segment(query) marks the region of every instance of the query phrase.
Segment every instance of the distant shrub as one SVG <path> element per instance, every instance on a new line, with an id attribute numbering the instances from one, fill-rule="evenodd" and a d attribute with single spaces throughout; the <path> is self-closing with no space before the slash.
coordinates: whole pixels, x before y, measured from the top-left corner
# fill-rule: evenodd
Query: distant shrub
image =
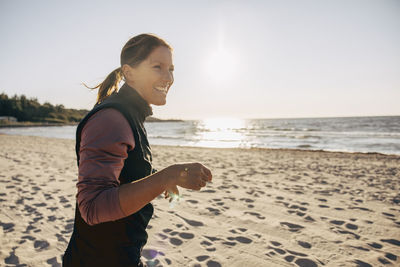
<path id="1" fill-rule="evenodd" d="M 80 121 L 88 112 L 88 110 L 81 109 L 79 110 L 71 109 L 67 109 L 62 105 L 53 105 L 47 102 L 40 104 L 36 98 L 29 99 L 24 95 L 19 96 L 15 95 L 11 98 L 3 92 L 0 96 L 0 116 L 12 116 L 16 118 L 20 122 L 37 122 L 60 123 L 75 123 Z"/>

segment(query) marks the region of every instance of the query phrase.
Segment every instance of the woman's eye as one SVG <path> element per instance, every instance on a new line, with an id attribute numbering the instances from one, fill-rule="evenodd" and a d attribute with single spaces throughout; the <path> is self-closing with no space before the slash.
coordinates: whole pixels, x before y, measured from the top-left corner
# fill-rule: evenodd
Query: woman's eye
<path id="1" fill-rule="evenodd" d="M 155 68 L 161 69 L 161 66 L 158 65 L 156 66 L 153 67 Z"/>

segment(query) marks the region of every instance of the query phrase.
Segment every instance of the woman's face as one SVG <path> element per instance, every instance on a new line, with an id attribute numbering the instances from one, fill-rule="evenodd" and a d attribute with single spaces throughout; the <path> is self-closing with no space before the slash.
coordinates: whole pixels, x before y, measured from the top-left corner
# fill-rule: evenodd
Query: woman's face
<path id="1" fill-rule="evenodd" d="M 159 105 L 164 105 L 166 102 L 166 96 L 174 80 L 173 75 L 174 66 L 172 60 L 172 53 L 167 47 L 159 46 L 143 61 L 139 65 L 132 67 L 126 64 L 122 68 L 126 82 L 130 86 L 137 90 L 138 93 L 146 100 L 148 104 Z"/>

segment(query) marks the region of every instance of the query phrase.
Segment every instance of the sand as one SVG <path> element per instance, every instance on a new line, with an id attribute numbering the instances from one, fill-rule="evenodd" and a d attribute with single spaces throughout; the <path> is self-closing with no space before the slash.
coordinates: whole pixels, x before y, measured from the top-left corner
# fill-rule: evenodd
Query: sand
<path id="1" fill-rule="evenodd" d="M 148 228 L 149 240 L 143 251 L 143 260 L 150 266 L 363 266 L 400 266 L 400 157 L 376 154 L 319 152 L 294 150 L 243 149 L 215 149 L 153 146 L 154 166 L 159 169 L 177 162 L 201 161 L 213 171 L 213 182 L 199 192 L 181 189 L 182 200 L 172 205 L 161 196 L 153 201 L 155 212 Z M 73 228 L 77 172 L 73 140 L 0 135 L 0 266 L 59 266 Z"/>

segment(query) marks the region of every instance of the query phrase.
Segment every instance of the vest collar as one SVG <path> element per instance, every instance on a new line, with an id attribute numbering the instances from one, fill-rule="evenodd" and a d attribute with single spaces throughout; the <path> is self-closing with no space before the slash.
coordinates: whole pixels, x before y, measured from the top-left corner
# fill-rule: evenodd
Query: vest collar
<path id="1" fill-rule="evenodd" d="M 149 116 L 153 114 L 151 106 L 147 103 L 135 89 L 131 87 L 126 83 L 125 82 L 119 90 L 119 94 L 125 98 L 131 103 L 132 103 L 135 108 L 139 113 L 142 120 L 143 121 Z"/>

